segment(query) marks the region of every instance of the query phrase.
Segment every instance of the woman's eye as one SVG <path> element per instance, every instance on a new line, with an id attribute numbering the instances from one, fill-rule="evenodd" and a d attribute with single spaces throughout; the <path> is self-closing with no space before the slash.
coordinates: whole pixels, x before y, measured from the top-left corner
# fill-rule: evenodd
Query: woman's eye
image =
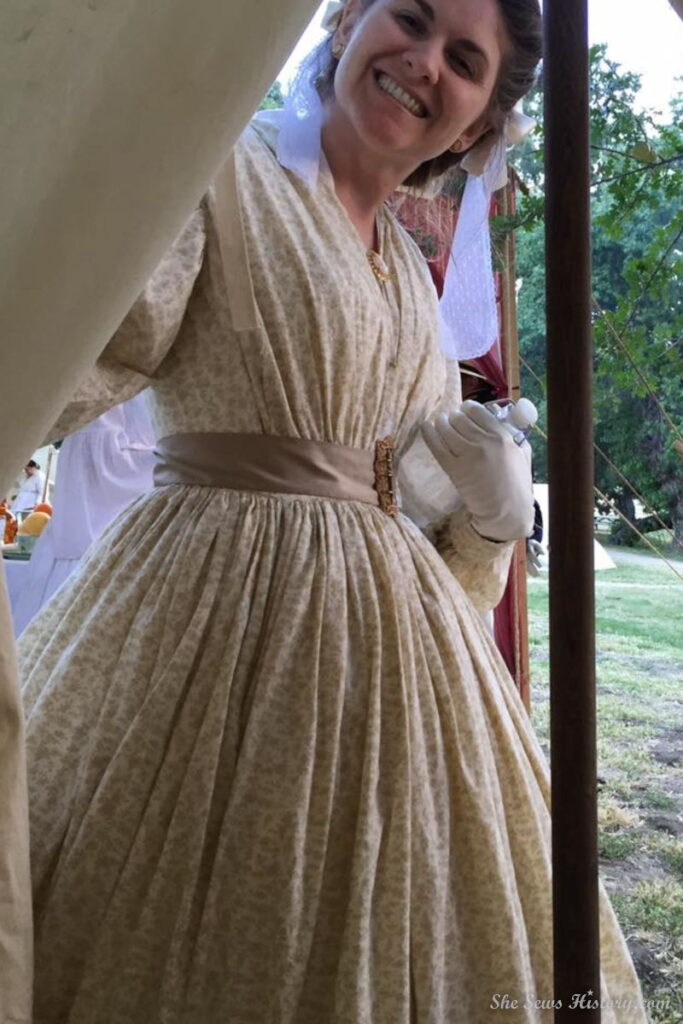
<path id="1" fill-rule="evenodd" d="M 411 33 L 417 35 L 423 34 L 424 30 L 424 26 L 420 18 L 409 12 L 399 12 L 396 16 L 397 21 Z"/>
<path id="2" fill-rule="evenodd" d="M 469 78 L 475 78 L 475 70 L 469 61 L 465 59 L 458 54 L 451 54 L 450 59 L 451 65 L 458 74 L 461 74 Z"/>

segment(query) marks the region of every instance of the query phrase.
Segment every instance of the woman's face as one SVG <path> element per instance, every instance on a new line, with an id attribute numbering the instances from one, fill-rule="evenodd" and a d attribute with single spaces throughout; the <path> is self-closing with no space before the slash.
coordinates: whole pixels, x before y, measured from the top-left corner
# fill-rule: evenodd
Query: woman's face
<path id="1" fill-rule="evenodd" d="M 486 113 L 505 47 L 505 33 L 496 0 L 377 0 L 363 12 L 360 0 L 349 0 L 334 41 L 346 44 L 334 80 L 333 114 L 344 119 L 361 146 L 395 162 L 399 160 L 412 168 L 446 151 L 457 139 L 465 151 L 489 128 Z"/>

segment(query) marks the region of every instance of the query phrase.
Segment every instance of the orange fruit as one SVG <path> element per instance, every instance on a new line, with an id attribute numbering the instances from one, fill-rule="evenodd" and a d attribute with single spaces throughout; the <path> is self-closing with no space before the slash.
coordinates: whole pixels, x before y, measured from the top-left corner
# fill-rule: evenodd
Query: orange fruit
<path id="1" fill-rule="evenodd" d="M 37 536 L 41 534 L 43 530 L 50 520 L 50 516 L 43 512 L 35 511 L 29 514 L 22 522 L 19 526 L 18 533 L 24 535 Z"/>

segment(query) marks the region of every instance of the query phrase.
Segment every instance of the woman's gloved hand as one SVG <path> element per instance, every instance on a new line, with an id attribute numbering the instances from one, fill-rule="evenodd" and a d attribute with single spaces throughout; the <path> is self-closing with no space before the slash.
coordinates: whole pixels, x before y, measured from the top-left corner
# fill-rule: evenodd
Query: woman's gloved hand
<path id="1" fill-rule="evenodd" d="M 422 427 L 423 437 L 433 455 L 453 482 L 472 518 L 472 526 L 485 538 L 497 541 L 511 541 L 526 537 L 532 532 L 534 521 L 534 502 L 531 469 L 531 449 L 526 440 L 519 446 L 506 428 L 485 406 L 473 401 L 465 401 L 457 412 L 439 415 L 433 423 L 427 422 Z"/>

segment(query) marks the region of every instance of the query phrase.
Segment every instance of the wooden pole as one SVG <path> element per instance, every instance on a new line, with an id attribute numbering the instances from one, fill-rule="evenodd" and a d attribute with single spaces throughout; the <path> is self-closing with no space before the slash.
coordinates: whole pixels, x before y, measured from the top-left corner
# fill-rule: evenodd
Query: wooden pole
<path id="1" fill-rule="evenodd" d="M 548 456 L 552 534 L 550 565 L 550 643 L 552 808 L 555 999 L 563 1001 L 555 1016 L 556 1024 L 577 1021 L 577 1009 L 569 1009 L 575 994 L 585 998 L 580 1019 L 600 1022 L 600 1008 L 585 1009 L 600 998 L 598 886 L 593 529 L 592 366 L 591 308 L 588 0 L 544 0 L 545 41 L 546 235 L 547 299 Z"/>

